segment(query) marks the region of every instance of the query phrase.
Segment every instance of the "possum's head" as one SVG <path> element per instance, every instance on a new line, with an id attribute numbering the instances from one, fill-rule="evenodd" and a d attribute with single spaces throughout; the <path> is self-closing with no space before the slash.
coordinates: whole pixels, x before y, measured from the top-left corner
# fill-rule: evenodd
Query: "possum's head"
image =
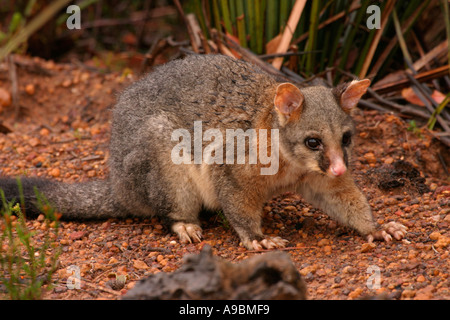
<path id="1" fill-rule="evenodd" d="M 289 83 L 280 84 L 277 88 L 274 103 L 278 119 L 280 134 L 280 152 L 288 158 L 301 166 L 307 171 L 313 171 L 333 177 L 339 177 L 347 172 L 355 129 L 350 114 L 371 83 L 369 79 L 351 81 L 333 89 L 322 87 L 311 87 L 300 89 Z"/>

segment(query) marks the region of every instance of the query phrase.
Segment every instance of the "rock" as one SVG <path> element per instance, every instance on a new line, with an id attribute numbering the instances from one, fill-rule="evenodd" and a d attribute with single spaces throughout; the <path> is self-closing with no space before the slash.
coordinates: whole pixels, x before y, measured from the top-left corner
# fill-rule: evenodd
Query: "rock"
<path id="1" fill-rule="evenodd" d="M 450 237 L 442 236 L 440 236 L 436 243 L 434 245 L 435 248 L 444 248 L 450 245 Z"/>
<path id="2" fill-rule="evenodd" d="M 374 243 L 364 243 L 361 247 L 361 253 L 365 253 L 373 250 L 376 246 Z"/>
<path id="3" fill-rule="evenodd" d="M 61 87 L 67 88 L 71 86 L 72 85 L 72 81 L 69 79 L 64 80 L 61 84 L 63 86 Z"/>
<path id="4" fill-rule="evenodd" d="M 134 260 L 133 265 L 134 268 L 139 269 L 149 269 L 149 267 L 144 261 L 140 260 Z"/>
<path id="5" fill-rule="evenodd" d="M 306 267 L 301 269 L 300 272 L 301 275 L 303 276 L 307 276 L 309 274 L 313 274 L 317 270 L 317 266 L 316 265 L 312 265 L 310 266 L 306 266 Z"/>
<path id="6" fill-rule="evenodd" d="M 125 295 L 123 299 L 139 300 L 154 299 L 214 299 L 218 300 L 233 299 L 280 299 L 287 300 L 306 299 L 306 285 L 287 254 L 283 252 L 271 252 L 249 258 L 237 264 L 233 264 L 225 260 L 213 256 L 211 246 L 205 245 L 200 253 L 185 256 L 183 266 L 176 271 L 171 273 L 161 272 L 141 280 L 129 291 Z"/>
<path id="7" fill-rule="evenodd" d="M 318 243 L 317 245 L 320 247 L 322 247 L 330 244 L 330 240 L 328 239 L 321 239 Z"/>
<path id="8" fill-rule="evenodd" d="M 428 300 L 433 299 L 433 291 L 436 289 L 432 286 L 426 286 L 426 287 L 417 291 L 414 297 L 414 300 Z"/>
<path id="9" fill-rule="evenodd" d="M 35 91 L 35 87 L 34 84 L 27 84 L 25 88 L 26 93 L 29 95 L 34 95 Z"/>
<path id="10" fill-rule="evenodd" d="M 439 232 L 435 231 L 436 232 L 432 232 L 429 236 L 430 239 L 433 240 L 438 240 L 441 236 L 441 234 Z"/>
<path id="11" fill-rule="evenodd" d="M 411 289 L 405 289 L 402 293 L 402 298 L 412 298 L 416 295 L 416 291 Z"/>
<path id="12" fill-rule="evenodd" d="M 57 168 L 53 168 L 55 169 L 51 169 L 49 173 L 52 177 L 56 177 L 55 178 L 60 176 L 60 170 Z"/>
<path id="13" fill-rule="evenodd" d="M 422 282 L 426 281 L 425 277 L 423 275 L 419 275 L 416 279 L 417 282 Z"/>
<path id="14" fill-rule="evenodd" d="M 290 211 L 294 212 L 298 210 L 297 209 L 295 206 L 289 205 L 285 207 L 284 208 L 285 211 Z"/>
<path id="15" fill-rule="evenodd" d="M 5 89 L 1 88 L 0 89 L 0 111 L 2 107 L 8 107 L 10 106 L 12 102 L 12 98 L 10 92 Z"/>
<path id="16" fill-rule="evenodd" d="M 71 240 L 77 240 L 81 239 L 85 236 L 86 232 L 84 231 L 78 231 L 71 233 L 70 236 L 69 236 Z"/>
<path id="17" fill-rule="evenodd" d="M 376 163 L 377 161 L 376 157 L 375 157 L 374 153 L 370 152 L 369 152 L 364 155 L 364 159 L 370 164 L 371 163 Z"/>
<path id="18" fill-rule="evenodd" d="M 363 289 L 361 288 L 356 288 L 354 291 L 350 292 L 348 296 L 350 299 L 354 299 L 360 296 L 363 291 Z"/>
<path id="19" fill-rule="evenodd" d="M 325 254 L 331 254 L 332 250 L 332 247 L 328 245 L 327 245 L 323 247 L 323 250 Z"/>
<path id="20" fill-rule="evenodd" d="M 28 142 L 31 145 L 29 146 L 35 147 L 39 145 L 41 143 L 39 139 L 35 137 L 31 138 L 30 138 Z"/>
<path id="21" fill-rule="evenodd" d="M 39 132 L 40 135 L 43 136 L 48 136 L 50 134 L 50 130 L 46 128 L 42 128 Z"/>
<path id="22" fill-rule="evenodd" d="M 354 274 L 358 272 L 359 271 L 355 268 L 351 266 L 347 266 L 343 268 L 342 271 L 345 274 Z"/>

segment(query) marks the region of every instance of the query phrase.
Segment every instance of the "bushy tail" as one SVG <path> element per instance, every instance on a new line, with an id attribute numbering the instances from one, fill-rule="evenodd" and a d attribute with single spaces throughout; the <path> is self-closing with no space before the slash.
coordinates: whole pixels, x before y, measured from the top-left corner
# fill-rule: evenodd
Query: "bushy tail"
<path id="1" fill-rule="evenodd" d="M 13 201 L 20 202 L 22 193 L 25 206 L 25 212 L 26 216 L 31 218 L 35 217 L 41 212 L 38 207 L 35 188 L 40 192 L 49 203 L 57 212 L 62 213 L 62 220 L 103 219 L 107 218 L 124 216 L 126 213 L 118 207 L 111 192 L 111 186 L 108 180 L 98 180 L 82 183 L 77 183 L 71 184 L 37 178 L 24 178 L 20 179 L 20 184 L 23 192 L 19 191 L 19 185 L 16 179 L 6 178 L 0 179 L 0 188 L 4 191 L 5 197 L 8 202 Z"/>

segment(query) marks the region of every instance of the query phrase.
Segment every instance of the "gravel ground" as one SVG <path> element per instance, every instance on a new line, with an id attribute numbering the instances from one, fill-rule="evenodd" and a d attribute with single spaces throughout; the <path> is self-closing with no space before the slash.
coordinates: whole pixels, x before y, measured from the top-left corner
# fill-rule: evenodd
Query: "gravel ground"
<path id="1" fill-rule="evenodd" d="M 378 222 L 398 221 L 409 228 L 405 239 L 389 243 L 377 242 L 371 245 L 353 231 L 340 226 L 320 211 L 303 202 L 301 196 L 288 193 L 275 198 L 264 206 L 263 232 L 270 235 L 278 235 L 289 241 L 287 252 L 307 283 L 309 299 L 357 299 L 376 295 L 393 299 L 450 299 L 450 208 L 449 204 L 450 192 L 449 178 L 442 161 L 449 163 L 449 152 L 426 131 L 419 134 L 410 128 L 408 123 L 394 115 L 368 111 L 358 111 L 355 116 L 358 132 L 352 166 L 355 178 L 368 198 Z M 38 69 L 19 68 L 20 104 L 25 107 L 26 115 L 20 122 L 14 123 L 12 107 L 4 107 L 1 114 L 3 123 L 14 132 L 0 135 L 0 174 L 11 176 L 21 175 L 47 177 L 69 182 L 103 178 L 107 175 L 110 108 L 114 103 L 116 93 L 136 78 L 115 74 L 105 75 L 70 65 L 60 65 L 36 59 L 28 59 Z M 172 272 L 181 266 L 183 254 L 199 252 L 206 243 L 212 246 L 214 254 L 235 263 L 261 253 L 247 250 L 240 246 L 237 237 L 220 215 L 205 212 L 203 216 L 204 242 L 196 244 L 180 245 L 176 238 L 158 218 L 97 221 L 93 222 L 62 222 L 59 235 L 53 242 L 61 249 L 59 268 L 54 277 L 54 287 L 45 293 L 44 299 L 118 299 L 141 278 L 159 272 Z M 82 281 L 80 289 L 69 289 L 66 284 L 73 266 L 79 269 Z M 30 229 L 36 231 L 37 239 L 42 238 L 45 230 L 43 221 L 38 219 L 26 222 Z M 0 75 L 0 88 L 11 89 L 6 75 Z"/>

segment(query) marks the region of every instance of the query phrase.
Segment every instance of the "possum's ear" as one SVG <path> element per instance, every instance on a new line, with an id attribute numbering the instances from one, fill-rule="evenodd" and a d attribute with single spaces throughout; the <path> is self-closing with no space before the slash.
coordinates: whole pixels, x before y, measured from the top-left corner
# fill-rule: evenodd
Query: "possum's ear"
<path id="1" fill-rule="evenodd" d="M 282 83 L 277 87 L 276 94 L 274 99 L 274 103 L 276 110 L 280 116 L 280 119 L 283 124 L 289 121 L 293 121 L 298 119 L 302 111 L 303 104 L 304 100 L 304 96 L 296 86 L 290 83 Z"/>
<path id="2" fill-rule="evenodd" d="M 340 103 L 341 107 L 346 113 L 350 113 L 350 111 L 356 107 L 358 103 L 361 98 L 366 92 L 371 82 L 369 79 L 365 79 L 361 80 L 354 80 L 350 83 L 346 83 L 340 86 L 333 90 L 333 92 Z"/>

